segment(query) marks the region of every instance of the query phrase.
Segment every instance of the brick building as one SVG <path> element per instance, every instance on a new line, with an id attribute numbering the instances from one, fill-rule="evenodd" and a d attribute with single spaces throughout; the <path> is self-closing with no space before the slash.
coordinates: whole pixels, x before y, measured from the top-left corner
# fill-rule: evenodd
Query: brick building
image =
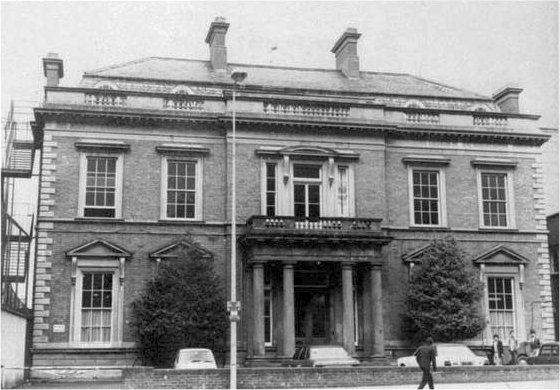
<path id="1" fill-rule="evenodd" d="M 211 25 L 206 38 L 210 60 L 146 58 L 85 73 L 77 87 L 60 87 L 64 63 L 54 54 L 43 59 L 47 82 L 44 105 L 34 111 L 43 137 L 38 248 L 34 312 L 34 367 L 129 365 L 135 358 L 135 346 L 128 323 L 130 306 L 161 261 L 174 261 L 176 251 L 195 243 L 214 259 L 216 269 L 229 289 L 232 118 L 232 69 L 249 74 L 239 87 L 237 103 L 237 286 L 241 304 L 238 355 L 246 364 L 277 362 L 293 353 L 296 342 L 338 343 L 363 361 L 377 361 L 407 345 L 401 326 L 409 277 L 429 240 L 451 234 L 457 239 L 486 284 L 482 308 L 489 322 L 484 332 L 469 344 L 487 344 L 493 332 L 506 336 L 512 328 L 522 340 L 533 326 L 544 340 L 554 338 L 540 147 L 548 138 L 537 127 L 538 116 L 519 113 L 520 88 L 507 87 L 488 97 L 405 74 L 361 71 L 356 49 L 360 35 L 354 28 L 346 30 L 332 48 L 336 60 L 332 69 L 309 69 L 227 63 L 226 37 L 229 24 L 219 17 Z"/>

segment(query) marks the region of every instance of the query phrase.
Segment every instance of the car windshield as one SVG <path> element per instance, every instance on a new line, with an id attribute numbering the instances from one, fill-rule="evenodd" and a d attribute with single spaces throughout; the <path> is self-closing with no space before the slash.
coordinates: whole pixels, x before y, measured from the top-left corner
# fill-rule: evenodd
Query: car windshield
<path id="1" fill-rule="evenodd" d="M 337 347 L 330 347 L 326 348 L 310 348 L 310 359 L 315 359 L 319 358 L 320 359 L 343 358 L 348 358 L 348 356 L 344 349 Z"/>
<path id="2" fill-rule="evenodd" d="M 182 351 L 181 354 L 181 360 L 185 360 L 193 362 L 213 362 L 213 360 L 212 355 L 210 351 L 202 350 L 191 350 L 189 351 Z"/>

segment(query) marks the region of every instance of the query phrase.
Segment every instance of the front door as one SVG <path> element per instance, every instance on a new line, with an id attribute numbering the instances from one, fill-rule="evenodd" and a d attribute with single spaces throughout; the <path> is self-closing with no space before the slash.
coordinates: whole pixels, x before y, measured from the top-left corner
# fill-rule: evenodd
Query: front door
<path id="1" fill-rule="evenodd" d="M 328 344 L 328 312 L 329 304 L 327 291 L 323 289 L 308 289 L 296 288 L 295 293 L 295 320 L 296 342 L 308 345 L 319 344 Z"/>

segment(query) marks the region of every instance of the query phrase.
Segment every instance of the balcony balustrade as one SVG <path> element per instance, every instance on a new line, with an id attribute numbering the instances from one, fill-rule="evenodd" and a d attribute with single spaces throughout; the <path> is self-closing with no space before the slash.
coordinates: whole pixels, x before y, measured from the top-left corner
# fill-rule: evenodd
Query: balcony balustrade
<path id="1" fill-rule="evenodd" d="M 204 107 L 204 100 L 197 100 L 181 98 L 166 98 L 163 102 L 163 107 L 166 109 L 171 109 L 187 111 L 203 111 Z"/>
<path id="2" fill-rule="evenodd" d="M 405 114 L 406 121 L 409 123 L 430 124 L 438 124 L 440 121 L 440 117 L 438 113 L 430 113 L 422 112 L 413 111 L 407 112 Z"/>
<path id="3" fill-rule="evenodd" d="M 290 104 L 282 103 L 275 103 L 265 102 L 263 105 L 263 109 L 265 113 L 269 114 L 284 115 L 303 116 L 326 117 L 349 117 L 349 107 L 345 106 L 324 104 L 300 104 L 294 103 Z"/>
<path id="4" fill-rule="evenodd" d="M 374 238 L 383 238 L 385 235 L 380 226 L 381 219 L 365 218 L 328 217 L 312 218 L 299 218 L 288 216 L 252 216 L 247 222 L 247 237 L 268 237 L 292 239 L 306 239 L 313 238 L 318 239 L 347 240 L 366 240 Z"/>
<path id="5" fill-rule="evenodd" d="M 127 99 L 126 95 L 116 93 L 100 92 L 96 92 L 94 93 L 86 93 L 84 101 L 86 105 L 107 106 L 115 106 L 117 107 L 122 106 L 126 106 Z"/>
<path id="6" fill-rule="evenodd" d="M 482 115 L 473 115 L 473 125 L 481 127 L 507 127 L 508 123 L 507 117 L 496 116 Z"/>

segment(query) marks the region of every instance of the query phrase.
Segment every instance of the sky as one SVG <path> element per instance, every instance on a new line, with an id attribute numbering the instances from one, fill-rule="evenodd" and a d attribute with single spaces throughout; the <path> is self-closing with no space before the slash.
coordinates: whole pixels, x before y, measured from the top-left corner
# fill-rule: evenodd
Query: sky
<path id="1" fill-rule="evenodd" d="M 413 1 L 409 2 L 353 1 L 288 2 L 272 1 L 139 2 L 1 1 L 1 73 L 2 117 L 6 114 L 10 99 L 40 101 L 45 83 L 41 59 L 49 52 L 56 52 L 64 61 L 64 77 L 61 86 L 76 86 L 84 72 L 106 66 L 150 56 L 201 59 L 208 59 L 208 47 L 204 40 L 211 21 L 217 16 L 224 16 L 230 23 L 227 40 L 229 62 L 333 69 L 335 65 L 334 55 L 329 51 L 346 27 L 356 27 L 361 34 L 358 51 L 362 70 L 413 74 L 488 96 L 504 85 L 514 83 L 525 89 L 520 98 L 522 112 L 542 115 L 540 127 L 558 127 L 558 2 L 478 1 Z"/>
<path id="2" fill-rule="evenodd" d="M 330 50 L 347 27 L 355 27 L 362 35 L 357 46 L 361 70 L 411 74 L 488 96 L 509 83 L 525 89 L 520 96 L 520 112 L 541 115 L 538 126 L 558 128 L 558 1 L 337 1 L 191 1 L 171 2 L 111 1 L 0 1 L 0 81 L 2 119 L 6 117 L 10 100 L 41 102 L 45 83 L 41 59 L 51 51 L 64 60 L 64 76 L 60 86 L 77 86 L 84 72 L 149 56 L 208 60 L 208 48 L 205 39 L 210 23 L 218 16 L 225 17 L 231 25 L 227 34 L 228 62 L 235 63 L 334 69 L 336 60 Z M 558 194 L 558 175 L 547 188 L 547 194 Z M 547 211 L 558 211 L 558 200 L 548 201 Z M 551 154 L 558 153 L 557 145 Z"/>

